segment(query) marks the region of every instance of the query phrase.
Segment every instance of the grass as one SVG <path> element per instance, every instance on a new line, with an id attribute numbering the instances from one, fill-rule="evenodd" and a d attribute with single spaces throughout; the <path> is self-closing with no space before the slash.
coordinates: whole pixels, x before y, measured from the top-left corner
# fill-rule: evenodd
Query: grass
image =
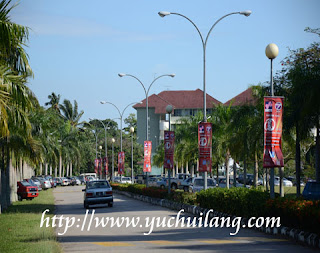
<path id="1" fill-rule="evenodd" d="M 54 199 L 52 189 L 41 191 L 38 197 L 33 199 L 32 201 L 25 200 L 16 202 L 0 215 L 0 252 L 35 252 L 44 253 L 48 252 L 59 253 L 63 251 L 56 239 L 54 228 L 51 227 L 47 228 L 44 226 L 40 229 L 40 224 L 42 213 L 45 209 L 50 209 L 50 214 L 46 213 L 46 217 L 52 217 L 54 210 Z"/>
<path id="2" fill-rule="evenodd" d="M 284 187 L 284 193 L 285 197 L 294 198 L 296 197 L 296 186 L 292 186 L 294 187 Z M 279 186 L 275 186 L 275 193 L 280 193 L 280 188 Z M 302 194 L 304 187 L 305 186 L 301 186 L 301 194 Z M 261 187 L 265 190 L 267 188 L 260 186 Z M 269 190 L 270 192 L 270 189 Z"/>

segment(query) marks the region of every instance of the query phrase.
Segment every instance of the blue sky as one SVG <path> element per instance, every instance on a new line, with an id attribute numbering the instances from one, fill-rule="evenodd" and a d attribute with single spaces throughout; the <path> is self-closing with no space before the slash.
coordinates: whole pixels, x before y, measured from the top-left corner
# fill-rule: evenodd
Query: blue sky
<path id="1" fill-rule="evenodd" d="M 305 27 L 320 28 L 320 1 L 316 0 L 240 0 L 197 0 L 164 0 L 160 1 L 140 0 L 93 0 L 89 1 L 77 0 L 21 0 L 20 4 L 12 11 L 11 21 L 31 27 L 30 38 L 27 50 L 35 76 L 29 80 L 30 86 L 42 105 L 48 101 L 48 95 L 54 92 L 61 95 L 62 99 L 77 100 L 80 110 L 84 110 L 83 120 L 90 118 L 106 119 L 119 117 L 118 112 L 110 105 L 100 105 L 101 100 L 112 102 L 122 111 L 129 103 L 139 101 L 146 97 L 141 85 L 131 77 L 118 78 L 118 73 L 127 73 L 137 76 L 147 87 L 158 75 L 176 73 L 176 78 L 165 77 L 156 81 L 151 88 L 149 95 L 166 90 L 188 90 L 203 89 L 203 65 L 202 46 L 199 35 L 191 23 L 181 17 L 174 15 L 163 18 L 158 17 L 158 11 L 167 11 L 180 13 L 190 18 L 198 26 L 204 37 L 216 20 L 228 13 L 237 11 L 252 10 L 252 16 L 232 15 L 219 22 L 210 35 L 207 46 L 207 93 L 224 103 L 253 84 L 264 83 L 270 79 L 270 62 L 265 55 L 265 48 L 270 42 L 279 46 L 279 54 L 274 63 L 275 72 L 281 68 L 280 61 L 288 55 L 288 50 L 307 46 L 320 39 L 315 35 L 303 31 Z M 124 114 L 124 118 L 136 110 L 129 107 Z"/>

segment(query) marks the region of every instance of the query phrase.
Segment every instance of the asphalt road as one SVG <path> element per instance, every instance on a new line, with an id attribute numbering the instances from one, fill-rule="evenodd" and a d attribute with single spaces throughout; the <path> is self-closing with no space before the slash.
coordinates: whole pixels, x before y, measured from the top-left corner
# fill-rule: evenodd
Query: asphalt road
<path id="1" fill-rule="evenodd" d="M 165 224 L 174 225 L 175 223 L 173 219 L 177 216 L 177 212 L 159 206 L 155 206 L 117 194 L 114 195 L 114 206 L 110 208 L 106 205 L 99 205 L 93 209 L 89 209 L 87 215 L 83 205 L 83 186 L 69 186 L 54 189 L 56 209 L 56 217 L 61 217 L 61 215 L 69 220 L 69 227 L 67 230 L 66 219 L 61 225 L 57 222 L 56 233 L 65 253 L 67 252 L 151 252 L 236 252 L 300 252 L 316 252 L 316 250 L 296 244 L 294 242 L 278 237 L 268 235 L 252 229 L 240 229 L 239 233 L 235 236 L 230 236 L 230 233 L 235 233 L 235 228 L 206 228 L 200 227 L 190 228 L 178 226 L 178 227 L 155 227 L 150 235 L 143 235 L 149 232 L 151 225 L 152 217 L 160 219 L 160 222 L 166 220 Z M 111 228 L 112 216 L 114 219 L 119 218 L 119 223 L 123 218 L 125 222 L 120 226 L 115 225 Z M 130 221 L 140 219 L 135 228 L 131 225 L 126 228 L 126 218 Z M 99 224 L 102 220 L 106 222 L 108 218 L 108 224 Z M 150 219 L 147 227 L 146 223 L 146 219 Z M 89 229 L 90 219 L 92 224 Z M 171 218 L 171 222 L 167 222 Z"/>

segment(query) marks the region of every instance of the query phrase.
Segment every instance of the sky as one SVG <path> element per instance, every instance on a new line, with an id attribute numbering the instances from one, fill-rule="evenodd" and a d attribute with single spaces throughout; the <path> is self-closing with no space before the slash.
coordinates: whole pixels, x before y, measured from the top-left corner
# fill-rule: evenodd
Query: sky
<path id="1" fill-rule="evenodd" d="M 203 48 L 199 34 L 189 21 L 177 15 L 172 15 L 162 18 L 157 14 L 160 10 L 183 14 L 195 23 L 205 38 L 212 25 L 221 17 L 232 12 L 251 10 L 252 14 L 248 17 L 241 15 L 231 15 L 220 21 L 213 29 L 208 39 L 206 50 L 206 92 L 221 102 L 225 102 L 245 90 L 250 86 L 270 81 L 270 61 L 265 55 L 265 48 L 270 43 L 276 43 L 279 49 L 279 55 L 274 61 L 274 71 L 281 70 L 281 62 L 289 53 L 289 49 L 305 48 L 315 41 L 319 41 L 319 37 L 313 34 L 304 32 L 305 27 L 320 28 L 320 0 L 225 0 L 164 0 L 160 1 L 142 0 L 93 0 L 89 1 L 79 0 L 21 0 L 19 5 L 11 12 L 11 21 L 30 27 L 30 34 L 27 50 L 30 64 L 34 72 L 34 78 L 29 80 L 29 85 L 42 105 L 49 100 L 47 96 L 53 92 L 61 95 L 61 104 L 64 99 L 78 102 L 79 110 L 85 111 L 82 120 L 93 119 L 119 118 L 119 112 L 110 104 L 99 104 L 103 100 L 115 104 L 121 112 L 128 104 L 143 100 L 146 96 L 142 85 L 132 77 L 119 77 L 117 73 L 125 73 L 133 75 L 140 79 L 147 89 L 154 79 L 161 75 L 175 73 L 175 78 L 163 77 L 154 82 L 149 92 L 149 96 L 165 90 L 188 90 L 203 89 Z M 130 105 L 123 114 L 124 118 L 135 111 Z"/>

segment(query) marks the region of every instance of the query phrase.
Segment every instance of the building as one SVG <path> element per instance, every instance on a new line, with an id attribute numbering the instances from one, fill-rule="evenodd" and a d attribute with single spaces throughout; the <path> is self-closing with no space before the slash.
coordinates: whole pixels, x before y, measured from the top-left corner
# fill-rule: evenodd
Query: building
<path id="1" fill-rule="evenodd" d="M 171 120 L 172 127 L 174 130 L 174 126 L 182 117 L 186 117 L 197 114 L 198 111 L 203 111 L 203 91 L 199 89 L 194 90 L 168 91 L 164 91 L 158 94 L 154 94 L 148 97 L 148 106 L 149 126 L 148 124 L 149 139 L 152 143 L 152 153 L 154 154 L 157 146 L 164 138 L 164 130 L 168 130 L 168 119 L 166 115 L 166 105 L 173 105 L 173 110 Z M 146 99 L 144 99 L 141 104 L 136 104 L 132 107 L 137 110 L 137 129 L 138 143 L 142 144 L 146 139 Z M 206 97 L 206 101 L 207 113 L 209 114 L 215 105 L 221 104 L 221 102 L 207 94 Z M 152 167 L 152 174 L 161 174 L 161 168 Z"/>

